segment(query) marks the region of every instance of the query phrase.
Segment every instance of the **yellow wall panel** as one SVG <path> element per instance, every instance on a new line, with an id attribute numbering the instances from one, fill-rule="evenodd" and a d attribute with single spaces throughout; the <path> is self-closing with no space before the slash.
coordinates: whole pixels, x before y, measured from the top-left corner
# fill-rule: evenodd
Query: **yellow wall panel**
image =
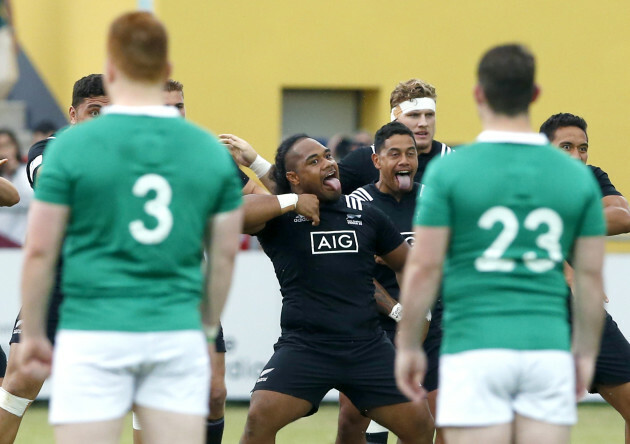
<path id="1" fill-rule="evenodd" d="M 498 43 L 518 41 L 526 43 L 537 55 L 542 96 L 532 109 L 532 123 L 536 129 L 550 114 L 562 111 L 580 114 L 590 123 L 591 162 L 606 169 L 619 189 L 630 195 L 630 153 L 625 147 L 626 105 L 630 100 L 630 84 L 627 80 L 630 3 L 621 0 L 557 2 L 543 1 L 485 0 L 477 2 L 447 1 L 442 2 L 363 0 L 274 0 L 269 2 L 201 0 L 155 0 L 156 11 L 170 30 L 174 77 L 184 83 L 189 117 L 216 132 L 233 132 L 252 142 L 269 159 L 281 137 L 281 94 L 283 87 L 369 89 L 361 124 L 374 131 L 389 118 L 389 93 L 397 82 L 418 76 L 436 85 L 438 92 L 438 140 L 461 143 L 473 139 L 480 129 L 472 94 L 476 62 L 487 48 Z M 107 25 L 116 14 L 135 7 L 135 1 L 115 0 L 100 2 L 85 0 L 14 0 L 21 42 L 60 102 L 67 106 L 71 84 L 81 75 L 101 69 Z"/>

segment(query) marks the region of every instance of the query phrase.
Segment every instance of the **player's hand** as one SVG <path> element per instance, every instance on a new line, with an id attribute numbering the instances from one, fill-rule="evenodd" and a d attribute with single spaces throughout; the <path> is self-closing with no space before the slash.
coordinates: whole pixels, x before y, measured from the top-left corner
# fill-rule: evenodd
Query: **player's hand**
<path id="1" fill-rule="evenodd" d="M 574 354 L 574 360 L 576 379 L 576 401 L 578 401 L 586 395 L 588 389 L 591 385 L 594 373 L 596 357 L 587 357 Z"/>
<path id="2" fill-rule="evenodd" d="M 311 194 L 298 194 L 298 201 L 296 205 L 296 212 L 304 216 L 312 221 L 312 225 L 315 226 L 319 225 L 320 221 L 319 208 L 319 200 L 315 195 Z"/>
<path id="3" fill-rule="evenodd" d="M 220 141 L 226 145 L 234 159 L 238 164 L 247 167 L 249 167 L 256 158 L 258 154 L 248 142 L 232 134 L 220 134 L 219 137 Z"/>
<path id="4" fill-rule="evenodd" d="M 43 380 L 50 375 L 52 362 L 53 350 L 52 345 L 48 339 L 44 336 L 31 337 L 24 337 L 20 347 L 18 348 L 19 352 L 18 359 L 21 364 L 21 368 L 23 372 L 33 378 Z"/>
<path id="5" fill-rule="evenodd" d="M 395 363 L 395 373 L 397 385 L 400 391 L 413 402 L 422 402 L 426 397 L 426 391 L 421 385 L 424 379 L 426 372 L 426 356 L 423 350 L 419 348 L 415 349 L 407 348 L 409 349 L 397 349 Z"/>

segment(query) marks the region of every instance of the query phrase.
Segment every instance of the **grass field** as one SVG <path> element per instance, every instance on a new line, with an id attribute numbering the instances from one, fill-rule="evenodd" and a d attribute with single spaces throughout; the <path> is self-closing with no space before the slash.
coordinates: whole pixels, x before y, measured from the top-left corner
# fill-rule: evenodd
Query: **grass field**
<path id="1" fill-rule="evenodd" d="M 571 444 L 624 444 L 624 424 L 620 416 L 608 404 L 596 404 L 591 403 L 579 405 L 579 423 L 573 430 Z M 316 415 L 302 419 L 282 430 L 279 434 L 277 440 L 277 444 L 323 444 L 334 443 L 338 408 L 336 404 L 324 404 Z M 47 403 L 36 403 L 25 416 L 15 444 L 45 444 L 54 443 L 52 428 L 47 424 Z M 246 419 L 247 405 L 242 404 L 228 405 L 226 416 L 226 426 L 223 443 L 228 444 L 238 443 Z M 123 444 L 132 444 L 131 418 L 129 414 L 122 441 Z M 395 439 L 391 435 L 389 443 L 394 443 Z"/>

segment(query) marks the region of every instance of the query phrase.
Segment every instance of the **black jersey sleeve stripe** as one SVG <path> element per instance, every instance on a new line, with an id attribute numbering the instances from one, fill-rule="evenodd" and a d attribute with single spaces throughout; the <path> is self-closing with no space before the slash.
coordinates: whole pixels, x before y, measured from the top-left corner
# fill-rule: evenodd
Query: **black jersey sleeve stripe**
<path id="1" fill-rule="evenodd" d="M 359 188 L 354 191 L 354 192 L 350 194 L 350 197 L 363 201 L 372 201 L 373 197 L 363 188 Z"/>
<path id="2" fill-rule="evenodd" d="M 27 171 L 27 177 L 29 181 L 30 185 L 34 183 L 34 179 L 37 171 L 42 162 L 43 157 L 42 153 L 36 157 L 30 162 L 29 167 Z"/>

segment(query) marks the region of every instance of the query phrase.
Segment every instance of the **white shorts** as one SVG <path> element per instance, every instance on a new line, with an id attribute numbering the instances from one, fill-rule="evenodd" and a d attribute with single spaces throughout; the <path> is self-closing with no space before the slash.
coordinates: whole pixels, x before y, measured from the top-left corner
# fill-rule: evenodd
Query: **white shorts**
<path id="1" fill-rule="evenodd" d="M 522 416 L 543 422 L 560 425 L 571 425 L 577 421 L 574 364 L 572 355 L 567 351 L 547 350 L 526 351 L 499 349 L 484 349 L 441 355 L 440 360 L 436 423 L 439 427 L 478 427 L 512 422 L 515 413 Z"/>
<path id="2" fill-rule="evenodd" d="M 210 371 L 206 340 L 202 332 L 197 330 L 140 333 L 97 331 L 62 330 L 57 333 L 53 361 L 49 420 L 53 424 L 104 421 L 123 417 L 135 405 L 182 414 L 206 416 L 208 411 Z"/>

